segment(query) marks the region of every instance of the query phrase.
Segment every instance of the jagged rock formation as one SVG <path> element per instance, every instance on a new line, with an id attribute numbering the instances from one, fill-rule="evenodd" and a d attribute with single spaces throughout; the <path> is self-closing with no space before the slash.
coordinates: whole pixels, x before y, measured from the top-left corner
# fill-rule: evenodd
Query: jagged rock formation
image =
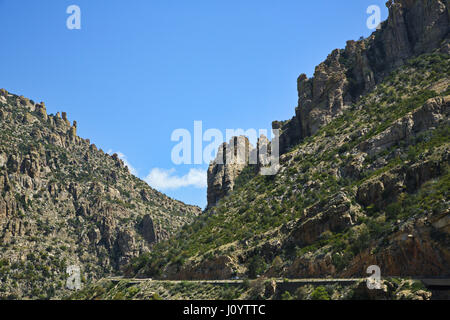
<path id="1" fill-rule="evenodd" d="M 316 67 L 314 77 L 309 80 L 305 74 L 300 75 L 298 79 L 298 92 L 299 100 L 295 115 L 291 120 L 283 122 L 275 121 L 272 128 L 282 130 L 280 138 L 280 153 L 285 153 L 304 138 L 315 134 L 320 128 L 329 123 L 332 119 L 341 114 L 353 103 L 357 102 L 361 96 L 369 92 L 394 69 L 404 64 L 407 59 L 415 55 L 431 51 L 441 46 L 443 40 L 442 51 L 448 53 L 449 48 L 448 27 L 449 20 L 448 1 L 438 0 L 415 1 L 409 0 L 389 0 L 387 4 L 389 11 L 389 18 L 382 24 L 381 29 L 377 31 L 368 38 L 360 41 L 348 41 L 344 50 L 337 49 L 332 52 L 323 63 Z"/>
<path id="2" fill-rule="evenodd" d="M 224 143 L 220 146 L 215 160 L 210 163 L 207 173 L 207 178 L 208 190 L 207 192 L 208 208 L 210 208 L 216 204 L 219 200 L 233 190 L 235 180 L 246 166 L 249 164 L 250 156 L 254 149 L 247 137 L 243 136 L 233 137 L 228 143 Z"/>
<path id="3" fill-rule="evenodd" d="M 186 205 L 171 199 L 152 189 L 145 183 L 132 175 L 117 154 L 109 155 L 98 149 L 87 140 L 76 135 L 77 122 L 70 123 L 65 112 L 48 116 L 44 102 L 37 104 L 26 98 L 12 94 L 3 89 L 0 93 L 0 297 L 22 297 L 45 298 L 59 295 L 65 285 L 66 267 L 70 265 L 80 265 L 84 281 L 89 281 L 116 272 L 132 258 L 149 251 L 154 243 L 166 239 L 181 226 L 200 213 L 200 208 Z"/>
<path id="4" fill-rule="evenodd" d="M 208 185 L 207 194 L 207 198 L 208 202 L 207 209 L 209 209 L 216 205 L 218 201 L 233 191 L 236 181 L 246 167 L 253 167 L 253 172 L 258 173 L 263 167 L 270 167 L 271 163 L 271 143 L 266 136 L 262 135 L 258 139 L 256 149 L 252 146 L 247 137 L 244 136 L 234 137 L 228 143 L 224 143 L 220 146 L 215 160 L 210 163 L 207 173 L 207 181 Z"/>

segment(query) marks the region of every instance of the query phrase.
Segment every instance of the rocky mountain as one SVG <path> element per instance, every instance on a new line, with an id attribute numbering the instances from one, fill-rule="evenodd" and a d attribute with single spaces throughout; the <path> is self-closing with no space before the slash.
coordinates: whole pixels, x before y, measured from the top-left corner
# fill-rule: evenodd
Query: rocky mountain
<path id="1" fill-rule="evenodd" d="M 291 120 L 285 121 L 276 121 L 272 122 L 272 129 L 280 129 L 279 150 L 282 155 L 287 152 L 307 137 L 313 135 L 322 127 L 341 115 L 364 95 L 371 91 L 392 71 L 405 63 L 407 59 L 439 47 L 443 53 L 450 54 L 450 44 L 448 40 L 448 9 L 445 1 L 428 1 L 424 2 L 404 1 L 388 1 L 389 19 L 382 23 L 379 30 L 366 39 L 358 41 L 348 41 L 345 49 L 335 49 L 315 70 L 314 77 L 309 80 L 305 74 L 300 75 L 297 82 L 298 94 L 298 105 L 295 116 Z M 208 208 L 233 190 L 234 181 L 245 166 L 244 161 L 238 166 L 215 166 L 213 161 L 208 171 Z M 237 144 L 235 148 L 245 150 L 244 144 Z M 264 144 L 270 146 L 266 137 L 261 137 Z M 257 153 L 258 148 L 254 149 L 250 145 L 250 149 Z M 230 156 L 231 162 L 237 162 Z"/>
<path id="2" fill-rule="evenodd" d="M 272 124 L 274 129 L 281 129 L 280 144 L 280 152 L 284 153 L 307 137 L 313 135 L 322 127 L 341 114 L 364 95 L 371 91 L 393 70 L 404 64 L 411 57 L 427 52 L 431 49 L 440 47 L 447 55 L 450 51 L 450 44 L 448 40 L 448 24 L 449 20 L 448 1 L 437 0 L 415 1 L 408 0 L 400 1 L 389 0 L 386 4 L 389 9 L 389 19 L 382 23 L 381 28 L 368 38 L 361 41 L 348 41 L 345 49 L 336 49 L 328 56 L 326 60 L 316 67 L 314 77 L 309 80 L 305 74 L 300 75 L 297 82 L 299 98 L 295 116 L 291 120 L 283 122 L 276 121 Z M 445 45 L 441 42 L 446 39 Z"/>
<path id="3" fill-rule="evenodd" d="M 260 176 L 257 163 L 244 165 L 233 162 L 213 162 L 208 169 L 208 211 L 168 240 L 157 244 L 154 250 L 133 260 L 126 269 L 126 275 L 172 279 L 219 279 L 267 277 L 305 278 L 312 277 L 365 277 L 368 265 L 379 265 L 383 276 L 449 276 L 450 264 L 449 167 L 450 57 L 448 0 L 399 0 L 388 2 L 389 18 L 367 39 L 348 42 L 346 48 L 333 51 L 324 62 L 317 67 L 313 79 L 301 74 L 298 81 L 299 105 L 293 118 L 288 121 L 273 123 L 273 127 L 280 130 L 280 169 L 275 176 Z M 244 157 L 255 152 L 242 136 L 220 148 L 218 158 L 223 156 L 234 142 L 243 145 Z"/>
<path id="4" fill-rule="evenodd" d="M 346 48 L 333 51 L 309 79 L 303 73 L 298 79 L 299 103 L 291 120 L 273 122 L 273 128 L 281 130 L 279 169 L 275 175 L 262 175 L 261 170 L 269 165 L 271 153 L 277 145 L 262 136 L 254 148 L 245 136 L 235 137 L 220 147 L 217 157 L 208 168 L 208 209 L 204 212 L 162 195 L 131 174 L 117 155 L 108 155 L 76 134 L 77 124 L 69 122 L 66 114 L 48 115 L 44 105 L 0 90 L 0 298 L 67 298 L 64 289 L 68 265 L 81 266 L 85 289 L 70 296 L 77 299 L 238 298 L 290 298 L 313 299 L 326 297 L 336 299 L 367 297 L 374 293 L 390 299 L 429 299 L 432 294 L 412 280 L 385 279 L 389 277 L 450 277 L 449 151 L 450 147 L 450 62 L 449 5 L 447 0 L 392 0 L 387 2 L 390 17 L 367 39 L 347 42 Z M 369 265 L 378 265 L 385 280 L 381 291 L 367 293 L 364 282 L 347 287 L 305 285 L 286 295 L 289 278 L 340 278 L 365 277 Z M 133 283 L 110 279 L 95 280 L 111 274 L 167 280 L 258 279 L 252 282 L 245 281 L 230 289 L 203 282 L 138 281 Z M 270 278 L 287 278 L 278 282 Z"/>
<path id="5" fill-rule="evenodd" d="M 63 294 L 67 277 L 66 268 L 74 264 L 80 267 L 83 282 L 91 281 L 117 272 L 133 258 L 151 250 L 154 244 L 167 238 L 183 225 L 192 222 L 194 217 L 201 213 L 200 208 L 186 205 L 170 198 L 150 188 L 146 183 L 132 175 L 117 154 L 108 155 L 87 140 L 77 136 L 77 122 L 70 123 L 65 112 L 48 115 L 44 103 L 36 103 L 26 98 L 9 93 L 1 88 L 0 96 L 0 298 L 52 298 Z"/>

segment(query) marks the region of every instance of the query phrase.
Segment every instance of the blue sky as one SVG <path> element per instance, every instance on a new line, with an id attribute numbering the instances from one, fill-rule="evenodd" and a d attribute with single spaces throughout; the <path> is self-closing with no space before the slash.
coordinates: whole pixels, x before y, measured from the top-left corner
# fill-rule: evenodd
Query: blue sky
<path id="1" fill-rule="evenodd" d="M 194 120 L 202 121 L 204 130 L 214 128 L 221 130 L 238 128 L 270 129 L 272 120 L 285 120 L 292 117 L 297 103 L 296 80 L 300 73 L 313 74 L 314 69 L 334 48 L 343 48 L 348 40 L 370 35 L 371 31 L 366 26 L 368 5 L 379 5 L 382 10 L 382 20 L 387 18 L 386 0 L 318 0 L 314 1 L 292 0 L 269 1 L 263 0 L 157 0 L 70 0 L 0 0 L 0 27 L 2 38 L 0 53 L 0 86 L 12 92 L 46 103 L 48 112 L 66 111 L 70 120 L 78 120 L 78 135 L 89 140 L 105 151 L 120 152 L 140 178 L 146 179 L 153 169 L 151 184 L 170 196 L 202 207 L 206 205 L 205 171 L 208 165 L 175 165 L 171 159 L 171 150 L 177 144 L 170 139 L 174 129 L 183 128 L 193 132 Z M 67 7 L 74 4 L 81 8 L 81 30 L 70 30 L 66 27 Z"/>

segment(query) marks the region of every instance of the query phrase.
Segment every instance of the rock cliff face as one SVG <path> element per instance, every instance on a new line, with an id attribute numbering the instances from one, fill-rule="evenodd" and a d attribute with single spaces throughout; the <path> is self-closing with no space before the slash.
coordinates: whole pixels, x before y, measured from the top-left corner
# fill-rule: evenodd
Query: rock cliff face
<path id="1" fill-rule="evenodd" d="M 209 166 L 207 173 L 207 178 L 208 188 L 207 192 L 208 208 L 210 208 L 215 205 L 218 201 L 234 189 L 234 183 L 236 179 L 245 167 L 249 164 L 250 156 L 254 149 L 247 137 L 240 136 L 238 137 L 233 137 L 229 143 L 223 143 L 219 149 L 216 158 Z"/>
<path id="2" fill-rule="evenodd" d="M 295 115 L 291 120 L 283 122 L 275 121 L 272 128 L 282 130 L 280 138 L 280 153 L 285 153 L 304 138 L 315 134 L 318 130 L 344 111 L 362 96 L 370 91 L 394 69 L 404 64 L 406 60 L 416 55 L 431 51 L 442 46 L 442 51 L 448 53 L 449 47 L 449 14 L 448 1 L 442 0 L 428 0 L 424 1 L 404 0 L 390 1 L 386 2 L 389 9 L 389 18 L 381 24 L 381 29 L 373 33 L 369 38 L 358 41 L 348 41 L 345 49 L 338 49 L 333 51 L 324 62 L 317 66 L 313 78 L 309 79 L 304 73 L 298 77 L 298 90 L 299 100 Z"/>
<path id="3" fill-rule="evenodd" d="M 132 175 L 117 154 L 109 155 L 98 149 L 89 141 L 76 135 L 77 122 L 70 123 L 65 112 L 48 116 L 44 102 L 37 104 L 28 99 L 11 94 L 2 88 L 0 92 L 0 244 L 0 297 L 51 297 L 59 294 L 65 286 L 66 267 L 70 265 L 80 265 L 83 279 L 90 280 L 116 272 L 132 258 L 150 250 L 154 243 L 167 238 L 177 229 L 200 213 L 200 208 L 189 206 L 171 199 L 152 189 L 142 181 Z"/>
<path id="4" fill-rule="evenodd" d="M 210 163 L 207 173 L 207 184 L 208 182 L 207 197 L 208 203 L 207 210 L 216 205 L 218 201 L 226 196 L 234 189 L 236 181 L 246 167 L 251 167 L 251 173 L 258 173 L 260 169 L 271 165 L 271 143 L 266 136 L 262 135 L 258 138 L 256 149 L 245 136 L 233 137 L 228 143 L 224 143 L 220 146 L 215 160 Z"/>

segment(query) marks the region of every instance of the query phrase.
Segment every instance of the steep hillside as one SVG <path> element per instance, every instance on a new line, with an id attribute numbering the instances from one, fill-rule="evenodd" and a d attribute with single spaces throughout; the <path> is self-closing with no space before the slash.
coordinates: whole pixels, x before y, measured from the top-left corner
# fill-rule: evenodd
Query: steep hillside
<path id="1" fill-rule="evenodd" d="M 389 1 L 390 17 L 370 38 L 348 44 L 346 50 L 336 50 L 317 68 L 314 79 L 299 78 L 299 104 L 296 117 L 285 123 L 274 122 L 274 128 L 282 128 L 280 170 L 276 176 L 263 176 L 251 165 L 239 169 L 239 175 L 228 175 L 226 183 L 216 183 L 214 177 L 210 177 L 215 189 L 208 196 L 210 209 L 168 241 L 158 244 L 153 251 L 134 260 L 127 268 L 127 275 L 146 276 L 175 279 L 224 279 L 263 276 L 272 277 L 345 277 L 366 276 L 366 267 L 375 264 L 379 265 L 383 276 L 450 276 L 449 156 L 450 68 L 447 1 Z M 214 172 L 224 175 L 225 170 L 219 166 Z"/>
<path id="2" fill-rule="evenodd" d="M 241 185 L 237 185 L 232 193 L 194 223 L 184 227 L 176 237 L 158 245 L 158 249 L 136 261 L 133 267 L 141 274 L 186 279 L 230 278 L 237 275 L 254 277 L 258 274 L 295 277 L 364 275 L 366 266 L 378 263 L 385 274 L 394 276 L 409 275 L 448 275 L 450 265 L 449 212 L 448 200 L 449 196 L 449 110 L 450 104 L 449 57 L 440 53 L 418 57 L 399 70 L 353 107 L 282 157 L 280 173 L 274 177 L 257 175 Z M 246 170 L 251 174 L 255 170 L 249 166 Z"/>
<path id="3" fill-rule="evenodd" d="M 150 250 L 154 243 L 167 238 L 181 226 L 192 221 L 200 212 L 200 208 L 189 206 L 169 198 L 151 188 L 144 182 L 132 175 L 117 155 L 108 155 L 87 140 L 76 135 L 77 124 L 68 122 L 66 114 L 47 115 L 44 103 L 36 104 L 28 99 L 11 94 L 2 88 L 0 95 L 0 298 L 44 298 L 58 296 L 66 283 L 66 266 L 77 265 L 81 268 L 82 281 L 90 281 L 118 271 L 132 258 Z"/>
<path id="4" fill-rule="evenodd" d="M 345 49 L 336 49 L 328 56 L 326 60 L 316 67 L 314 77 L 309 80 L 305 74 L 300 75 L 298 79 L 298 107 L 295 115 L 291 120 L 283 122 L 274 121 L 273 127 L 281 130 L 280 143 L 280 151 L 284 153 L 297 144 L 303 139 L 316 133 L 320 128 L 339 116 L 362 96 L 368 93 L 389 74 L 412 57 L 428 52 L 433 49 L 442 47 L 448 53 L 449 10 L 448 1 L 436 0 L 426 0 L 422 1 L 410 0 L 391 0 L 386 3 L 389 10 L 389 17 L 376 32 L 366 39 L 358 41 L 348 41 Z M 446 43 L 442 44 L 443 39 L 447 39 Z"/>

